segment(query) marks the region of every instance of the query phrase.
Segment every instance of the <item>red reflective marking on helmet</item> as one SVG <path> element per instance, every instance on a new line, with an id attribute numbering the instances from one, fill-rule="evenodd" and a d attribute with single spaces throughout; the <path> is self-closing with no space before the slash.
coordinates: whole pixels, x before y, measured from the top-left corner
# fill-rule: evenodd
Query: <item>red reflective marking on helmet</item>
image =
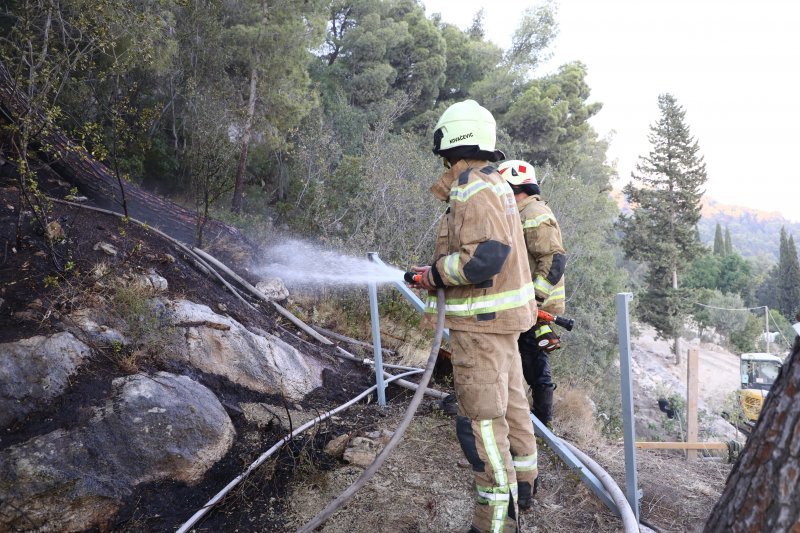
<path id="1" fill-rule="evenodd" d="M 498 169 L 499 174 L 501 174 L 501 175 L 506 171 L 508 170 L 508 166 L 507 168 Z"/>
<path id="2" fill-rule="evenodd" d="M 527 171 L 525 166 L 524 165 L 520 165 L 519 168 L 519 172 L 524 173 L 528 172 Z"/>

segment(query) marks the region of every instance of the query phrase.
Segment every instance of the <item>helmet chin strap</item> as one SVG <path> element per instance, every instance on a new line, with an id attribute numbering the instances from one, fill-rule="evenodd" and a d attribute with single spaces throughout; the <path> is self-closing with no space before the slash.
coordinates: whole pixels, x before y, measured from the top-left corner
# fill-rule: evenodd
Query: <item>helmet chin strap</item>
<path id="1" fill-rule="evenodd" d="M 444 168 L 449 169 L 451 168 L 451 165 L 449 161 L 446 157 L 441 157 L 442 160 Z"/>

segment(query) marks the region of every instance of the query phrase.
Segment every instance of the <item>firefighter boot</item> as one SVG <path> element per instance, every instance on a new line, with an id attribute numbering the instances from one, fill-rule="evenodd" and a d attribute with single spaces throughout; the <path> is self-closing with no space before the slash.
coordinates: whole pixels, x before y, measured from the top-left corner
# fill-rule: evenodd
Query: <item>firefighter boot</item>
<path id="1" fill-rule="evenodd" d="M 532 412 L 542 423 L 549 427 L 552 427 L 552 416 L 553 392 L 556 388 L 556 384 L 537 384 L 532 388 L 533 400 Z"/>
<path id="2" fill-rule="evenodd" d="M 535 490 L 532 490 L 531 484 L 527 482 L 518 482 L 518 505 L 520 510 L 525 510 L 529 509 L 532 505 L 533 501 L 533 495 L 535 494 Z M 534 483 L 535 487 L 538 483 L 538 476 Z"/>

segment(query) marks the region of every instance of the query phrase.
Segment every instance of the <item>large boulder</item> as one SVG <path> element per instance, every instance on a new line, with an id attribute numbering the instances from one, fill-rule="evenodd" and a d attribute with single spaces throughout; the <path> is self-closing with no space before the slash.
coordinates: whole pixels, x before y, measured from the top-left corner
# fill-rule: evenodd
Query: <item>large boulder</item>
<path id="1" fill-rule="evenodd" d="M 23 419 L 28 413 L 44 407 L 67 388 L 71 377 L 91 354 L 91 349 L 68 332 L 61 332 L 50 336 L 37 336 L 15 342 L 0 344 L 0 429 L 5 429 L 14 422 Z"/>
<path id="2" fill-rule="evenodd" d="M 204 473 L 229 450 L 234 438 L 235 430 L 225 410 L 210 390 L 189 378 L 161 372 L 154 376 L 140 374 L 113 380 L 114 394 L 86 426 L 70 430 L 57 430 L 0 451 L 0 530 L 77 531 L 89 528 L 107 528 L 108 522 L 137 485 L 162 480 L 174 480 L 192 484 L 200 480 Z"/>
<path id="3" fill-rule="evenodd" d="M 167 304 L 173 314 L 175 327 L 185 328 L 185 344 L 178 355 L 192 365 L 208 373 L 223 376 L 236 383 L 255 391 L 273 394 L 280 394 L 292 400 L 299 400 L 312 390 L 322 385 L 322 365 L 311 358 L 307 358 L 296 349 L 279 338 L 270 334 L 258 335 L 249 331 L 240 323 L 229 317 L 216 314 L 207 306 L 184 300 L 178 300 Z"/>

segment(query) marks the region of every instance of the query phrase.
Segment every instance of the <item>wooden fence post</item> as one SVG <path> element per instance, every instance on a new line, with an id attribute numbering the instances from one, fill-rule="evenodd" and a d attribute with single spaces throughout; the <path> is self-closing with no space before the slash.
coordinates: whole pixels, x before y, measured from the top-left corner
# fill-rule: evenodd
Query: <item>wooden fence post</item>
<path id="1" fill-rule="evenodd" d="M 698 394 L 699 383 L 698 372 L 698 367 L 699 351 L 695 346 L 688 350 L 687 373 L 687 442 L 697 442 L 698 438 L 698 421 L 697 416 Z M 690 448 L 687 452 L 687 460 L 692 461 L 698 457 L 698 451 Z"/>

